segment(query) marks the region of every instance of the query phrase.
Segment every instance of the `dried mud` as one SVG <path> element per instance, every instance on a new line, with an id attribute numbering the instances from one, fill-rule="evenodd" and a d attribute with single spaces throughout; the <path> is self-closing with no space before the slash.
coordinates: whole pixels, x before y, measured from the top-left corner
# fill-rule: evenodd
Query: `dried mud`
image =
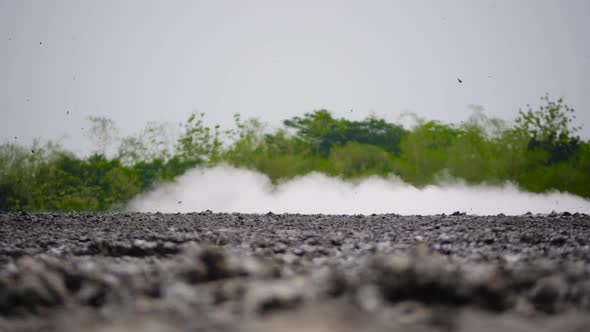
<path id="1" fill-rule="evenodd" d="M 368 216 L 218 214 L 205 212 L 188 214 L 0 213 L 0 331 L 256 331 L 590 331 L 590 216 L 581 214 L 524 215 L 520 216 L 469 216 L 464 214 L 427 216 L 374 215 Z"/>

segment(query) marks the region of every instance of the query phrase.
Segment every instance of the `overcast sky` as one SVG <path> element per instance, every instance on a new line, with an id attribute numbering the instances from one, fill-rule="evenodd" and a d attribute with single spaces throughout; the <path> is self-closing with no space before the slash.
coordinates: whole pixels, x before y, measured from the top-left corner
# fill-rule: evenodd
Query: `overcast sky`
<path id="1" fill-rule="evenodd" d="M 277 127 L 283 119 L 321 108 L 329 109 L 336 115 L 360 119 L 372 113 L 394 122 L 401 113 L 410 111 L 431 119 L 458 122 L 470 115 L 468 104 L 481 104 L 488 115 L 512 120 L 519 108 L 527 104 L 537 105 L 541 96 L 548 92 L 554 97 L 562 96 L 575 108 L 586 138 L 590 137 L 590 1 L 498 1 L 341 1 L 280 1 L 102 1 L 58 0 L 46 1 L 0 0 L 0 141 L 18 140 L 29 142 L 33 136 L 60 140 L 64 146 L 79 151 L 85 149 L 81 139 L 87 115 L 108 116 L 115 120 L 124 135 L 138 131 L 149 121 L 181 122 L 193 111 L 205 112 L 210 121 L 230 127 L 233 113 L 260 118 Z"/>

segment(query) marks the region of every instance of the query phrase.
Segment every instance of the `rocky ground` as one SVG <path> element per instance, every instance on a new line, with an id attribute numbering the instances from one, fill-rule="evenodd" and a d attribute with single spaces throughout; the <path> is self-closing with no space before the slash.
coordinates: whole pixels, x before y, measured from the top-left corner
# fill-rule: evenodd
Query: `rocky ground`
<path id="1" fill-rule="evenodd" d="M 590 331 L 590 216 L 566 213 L 549 215 L 497 216 L 440 215 L 426 216 L 371 215 L 367 216 L 213 214 L 205 212 L 188 214 L 90 213 L 45 214 L 11 213 L 0 214 L 0 331 L 401 331 Z"/>

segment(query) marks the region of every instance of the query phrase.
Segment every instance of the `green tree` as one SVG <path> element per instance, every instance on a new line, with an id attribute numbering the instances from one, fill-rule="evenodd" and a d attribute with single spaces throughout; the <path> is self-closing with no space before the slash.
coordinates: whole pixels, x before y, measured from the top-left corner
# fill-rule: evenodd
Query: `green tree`
<path id="1" fill-rule="evenodd" d="M 392 161 L 393 155 L 379 147 L 374 145 L 357 143 L 358 142 L 349 142 L 344 145 L 333 148 L 328 160 L 330 164 L 332 175 L 339 175 L 347 178 L 374 175 L 378 175 L 385 176 L 392 171 Z"/>
<path id="2" fill-rule="evenodd" d="M 255 166 L 256 161 L 264 152 L 264 142 L 265 136 L 264 132 L 265 126 L 260 120 L 253 118 L 242 121 L 240 114 L 235 114 L 234 118 L 236 129 L 227 132 L 227 134 L 233 142 L 224 153 L 223 159 L 235 165 L 239 165 L 249 167 Z"/>
<path id="3" fill-rule="evenodd" d="M 400 145 L 401 139 L 405 131 L 401 126 L 387 122 L 383 119 L 372 116 L 362 121 L 351 121 L 344 119 L 340 120 L 343 124 L 343 129 L 344 143 L 351 142 L 355 142 L 363 144 L 372 145 L 379 147 L 384 150 L 399 155 L 401 151 Z"/>
<path id="4" fill-rule="evenodd" d="M 189 116 L 187 121 L 184 125 L 184 130 L 181 134 L 177 142 L 176 149 L 180 158 L 186 160 L 204 161 L 213 163 L 217 161 L 222 151 L 223 146 L 221 140 L 222 132 L 219 125 L 215 125 L 213 129 L 204 125 L 204 113 L 194 113 Z"/>
<path id="5" fill-rule="evenodd" d="M 440 173 L 446 166 L 449 148 L 455 142 L 461 131 L 450 125 L 442 124 L 436 121 L 430 121 L 426 122 L 420 122 L 411 130 L 403 135 L 401 142 L 401 153 L 400 158 L 395 161 L 395 172 L 405 180 L 417 185 L 425 185 L 434 181 L 436 175 Z"/>
<path id="6" fill-rule="evenodd" d="M 342 146 L 349 142 L 355 142 L 363 144 L 368 144 L 377 146 L 385 150 L 396 154 L 400 153 L 400 143 L 404 130 L 401 126 L 387 122 L 383 119 L 372 116 L 362 121 L 352 121 L 344 119 L 336 119 L 332 117 L 331 113 L 326 110 L 319 110 L 312 113 L 307 113 L 302 117 L 297 117 L 284 121 L 285 126 L 296 130 L 296 138 L 304 143 L 315 153 L 324 157 L 328 157 L 332 148 L 336 146 Z"/>
<path id="7" fill-rule="evenodd" d="M 334 119 L 329 111 L 325 110 L 318 110 L 312 113 L 307 113 L 302 117 L 294 117 L 283 122 L 286 127 L 296 129 L 296 138 L 303 141 L 313 152 L 327 158 L 333 145 L 341 145 L 345 143 L 344 128 L 344 124 L 340 121 Z"/>
<path id="8" fill-rule="evenodd" d="M 162 160 L 167 160 L 176 154 L 174 142 L 177 140 L 178 132 L 171 124 L 165 123 L 148 122 L 145 128 L 138 135 L 129 136 L 122 139 L 119 146 L 118 158 L 126 165 L 132 165 L 141 162 L 148 162 L 159 159 Z"/>
<path id="9" fill-rule="evenodd" d="M 90 116 L 86 119 L 90 122 L 89 137 L 95 147 L 95 152 L 101 154 L 106 155 L 108 151 L 108 148 L 116 142 L 118 138 L 118 129 L 113 120 L 107 117 L 98 117 Z"/>
<path id="10" fill-rule="evenodd" d="M 542 103 L 537 110 L 533 110 L 531 106 L 527 105 L 525 110 L 519 110 L 519 115 L 515 121 L 515 128 L 531 138 L 528 145 L 529 150 L 546 150 L 549 154 L 548 159 L 543 163 L 549 165 L 567 160 L 575 154 L 581 142 L 579 137 L 572 136 L 581 129 L 573 124 L 576 118 L 574 109 L 565 104 L 564 99 L 560 98 L 555 101 L 551 100 L 547 94 L 541 98 Z"/>

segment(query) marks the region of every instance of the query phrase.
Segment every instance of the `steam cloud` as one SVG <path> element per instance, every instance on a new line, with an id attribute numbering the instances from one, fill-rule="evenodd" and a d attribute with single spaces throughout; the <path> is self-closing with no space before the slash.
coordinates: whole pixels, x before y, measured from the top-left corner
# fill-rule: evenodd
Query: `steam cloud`
<path id="1" fill-rule="evenodd" d="M 265 175 L 252 171 L 224 166 L 212 168 L 191 170 L 171 184 L 165 184 L 133 200 L 128 209 L 132 211 L 149 212 L 195 212 L 208 210 L 218 212 L 266 213 L 270 211 L 274 213 L 301 213 L 350 214 L 395 213 L 404 215 L 450 213 L 461 210 L 469 214 L 488 215 L 502 213 L 509 215 L 528 213 L 546 213 L 564 211 L 590 213 L 590 201 L 574 195 L 556 192 L 541 194 L 524 192 L 511 184 L 500 186 L 472 186 L 456 181 L 446 184 L 434 185 L 419 189 L 403 182 L 398 178 L 371 178 L 353 183 L 315 173 L 300 177 L 275 186 L 270 181 Z"/>

